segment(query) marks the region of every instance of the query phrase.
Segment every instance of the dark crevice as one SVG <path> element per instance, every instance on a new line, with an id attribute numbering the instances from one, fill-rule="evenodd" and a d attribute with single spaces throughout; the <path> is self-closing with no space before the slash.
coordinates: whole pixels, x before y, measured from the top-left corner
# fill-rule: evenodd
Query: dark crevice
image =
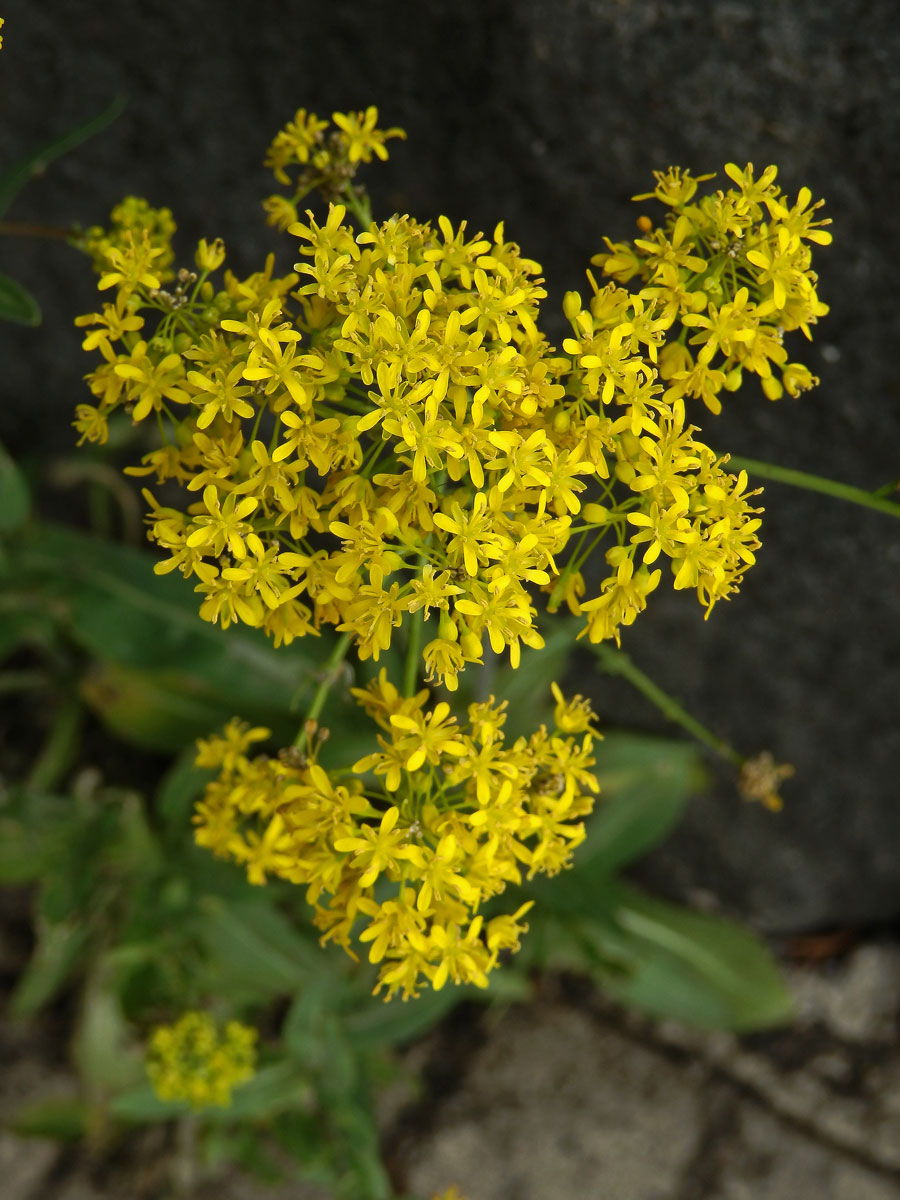
<path id="1" fill-rule="evenodd" d="M 723 1173 L 733 1157 L 733 1145 L 738 1135 L 740 1120 L 740 1104 L 734 1089 L 717 1081 L 705 1088 L 705 1120 L 693 1154 L 683 1170 L 680 1183 L 672 1200 L 715 1200 Z"/>

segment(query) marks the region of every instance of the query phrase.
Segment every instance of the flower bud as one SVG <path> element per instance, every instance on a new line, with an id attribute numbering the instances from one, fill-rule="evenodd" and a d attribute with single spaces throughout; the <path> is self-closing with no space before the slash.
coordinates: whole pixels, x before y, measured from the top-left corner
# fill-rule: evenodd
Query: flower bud
<path id="1" fill-rule="evenodd" d="M 443 612 L 439 624 L 439 638 L 455 643 L 459 637 L 457 625 L 447 612 Z"/>
<path id="2" fill-rule="evenodd" d="M 581 515 L 588 524 L 604 525 L 609 522 L 610 517 L 609 510 L 605 506 L 595 503 L 589 503 L 584 505 L 581 511 Z"/>
<path id="3" fill-rule="evenodd" d="M 569 321 L 573 322 L 582 308 L 582 300 L 580 294 L 576 291 L 569 291 L 565 293 L 563 301 L 563 310 L 564 314 Z"/>
<path id="4" fill-rule="evenodd" d="M 736 366 L 726 374 L 723 387 L 730 392 L 736 392 L 740 387 L 742 383 L 742 366 Z"/>

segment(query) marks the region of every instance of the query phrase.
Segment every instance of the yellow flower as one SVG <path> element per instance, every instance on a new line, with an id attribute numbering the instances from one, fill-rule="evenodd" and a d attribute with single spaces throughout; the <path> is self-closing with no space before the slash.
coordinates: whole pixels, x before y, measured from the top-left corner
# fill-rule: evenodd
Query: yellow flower
<path id="1" fill-rule="evenodd" d="M 377 129 L 378 109 L 374 106 L 369 106 L 364 112 L 346 113 L 334 112 L 331 118 L 340 130 L 350 163 L 363 162 L 370 162 L 373 154 L 385 161 L 389 157 L 384 142 L 390 138 L 405 138 L 405 132 L 398 128 L 383 130 Z"/>

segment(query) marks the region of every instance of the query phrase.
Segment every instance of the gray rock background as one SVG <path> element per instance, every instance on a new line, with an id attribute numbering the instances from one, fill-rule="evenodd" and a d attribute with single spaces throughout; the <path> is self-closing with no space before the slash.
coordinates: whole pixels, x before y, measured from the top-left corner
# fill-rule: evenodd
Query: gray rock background
<path id="1" fill-rule="evenodd" d="M 900 17 L 895 0 L 702 3 L 696 0 L 458 0 L 431 4 L 289 0 L 266 7 L 185 0 L 176 5 L 150 0 L 15 0 L 7 5 L 0 73 L 0 162 L 6 163 L 126 92 L 129 108 L 111 129 L 55 166 L 27 190 L 10 217 L 97 223 L 126 191 L 174 208 L 187 248 L 200 235 L 223 235 L 239 269 L 249 269 L 277 239 L 262 224 L 258 200 L 271 189 L 260 159 L 274 131 L 301 105 L 320 112 L 378 104 L 384 121 L 406 127 L 410 141 L 393 145 L 392 161 L 368 175 L 377 210 L 464 218 L 485 229 L 500 219 L 549 277 L 548 329 L 554 331 L 563 290 L 581 286 L 583 268 L 605 234 L 630 237 L 637 210 L 628 197 L 647 188 L 651 170 L 676 164 L 712 171 L 728 160 L 778 163 L 790 192 L 805 184 L 827 199 L 836 242 L 820 255 L 821 294 L 833 307 L 808 355 L 823 383 L 816 393 L 772 406 L 750 386 L 705 433 L 716 446 L 873 488 L 900 475 L 900 399 L 895 368 L 900 52 Z M 624 643 L 634 659 L 696 714 L 748 753 L 766 747 L 798 768 L 778 818 L 739 802 L 728 780 L 696 804 L 680 832 L 648 868 L 657 884 L 682 894 L 705 888 L 763 928 L 780 931 L 894 920 L 900 913 L 897 694 L 900 524 L 886 517 L 772 484 L 767 490 L 763 552 L 741 595 L 704 622 L 695 602 L 662 589 Z M 93 282 L 76 252 L 52 243 L 3 240 L 1 268 L 30 285 L 45 309 L 45 324 L 35 332 L 0 328 L 0 437 L 21 453 L 40 456 L 68 451 L 83 369 L 72 316 L 94 307 Z M 572 674 L 595 698 L 606 722 L 657 729 L 661 719 L 621 682 L 598 677 L 586 657 Z"/>

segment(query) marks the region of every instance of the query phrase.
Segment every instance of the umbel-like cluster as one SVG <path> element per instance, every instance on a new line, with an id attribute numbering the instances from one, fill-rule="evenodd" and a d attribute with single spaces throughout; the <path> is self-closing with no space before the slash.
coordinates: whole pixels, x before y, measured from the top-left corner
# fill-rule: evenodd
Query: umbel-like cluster
<path id="1" fill-rule="evenodd" d="M 746 372 L 758 374 L 769 397 L 813 385 L 808 368 L 788 361 L 782 333 L 809 327 L 826 309 L 817 299 L 808 243 L 828 241 L 805 188 L 792 206 L 775 184 L 776 169 L 726 168 L 733 187 L 697 199 L 698 179 L 673 169 L 660 178 L 654 195 L 668 207 L 666 220 L 630 245 L 613 245 L 595 260 L 614 282 L 565 297 L 573 334 L 556 351 L 537 327 L 544 291 L 540 268 L 507 239 L 501 223 L 488 238 L 440 217 L 434 226 L 404 215 L 360 225 L 361 201 L 349 178 L 360 162 L 387 151 L 372 108 L 365 114 L 335 115 L 336 131 L 303 110 L 274 141 L 268 159 L 282 180 L 292 164 L 300 173 L 294 197 L 266 204 L 272 220 L 282 225 L 311 186 L 342 197 L 358 212 L 355 225 L 344 203 L 332 203 L 321 225 L 312 216 L 287 224 L 298 260 L 292 274 L 275 275 L 273 259 L 244 280 L 225 270 L 222 243 L 199 244 L 195 270 L 181 269 L 171 290 L 163 286 L 172 223 L 126 201 L 104 240 L 99 287 L 113 300 L 78 321 L 89 328 L 83 345 L 104 359 L 87 378 L 97 404 L 79 406 L 77 426 L 85 438 L 102 441 L 115 409 L 157 426 L 159 443 L 132 472 L 185 485 L 184 505 L 161 507 L 148 491 L 151 538 L 169 554 L 159 568 L 193 577 L 206 620 L 262 627 L 280 644 L 330 625 L 352 633 L 360 658 L 377 658 L 405 622 L 436 614 L 424 655 L 428 676 L 452 689 L 464 664 L 480 662 L 486 644 L 518 661 L 521 645 L 539 646 L 537 597 L 552 611 L 563 601 L 584 618 L 591 640 L 613 638 L 643 610 L 668 558 L 677 588 L 694 588 L 706 610 L 735 591 L 758 546 L 759 514 L 745 478 L 699 439 L 685 406 L 697 398 L 714 410 Z M 609 571 L 588 597 L 581 568 L 592 553 L 604 554 Z"/>
<path id="2" fill-rule="evenodd" d="M 448 980 L 484 986 L 502 951 L 517 950 L 529 904 L 485 920 L 478 910 L 508 887 L 540 873 L 554 875 L 569 862 L 573 850 L 585 837 L 583 818 L 590 812 L 598 785 L 593 773 L 591 710 L 580 696 L 567 703 L 556 688 L 555 727 L 505 743 L 506 701 L 470 704 L 467 723 L 459 724 L 445 701 L 427 709 L 428 690 L 404 699 L 382 673 L 354 696 L 380 729 L 378 750 L 355 763 L 351 772 L 326 772 L 314 754 L 248 757 L 250 746 L 270 733 L 232 722 L 221 735 L 200 743 L 198 765 L 220 771 L 195 813 L 197 842 L 246 866 L 250 881 L 262 884 L 270 874 L 304 886 L 324 940 L 334 940 L 353 955 L 355 942 L 367 946 L 370 961 L 381 964 L 377 988 L 413 996 L 424 982 L 439 990 Z"/>
<path id="3" fill-rule="evenodd" d="M 182 1101 L 197 1109 L 213 1106 L 229 1106 L 233 1088 L 252 1077 L 255 1071 L 257 1031 L 236 1021 L 229 1021 L 223 1030 L 218 1029 L 212 1017 L 204 1011 L 188 1011 L 173 1025 L 157 1026 L 149 1039 L 146 1062 L 149 1079 L 157 1095 L 164 1101 Z"/>
<path id="4" fill-rule="evenodd" d="M 518 664 L 522 647 L 541 647 L 537 608 L 570 607 L 592 642 L 615 638 L 644 609 L 668 559 L 676 589 L 694 589 L 706 612 L 737 589 L 758 548 L 759 512 L 746 479 L 700 439 L 687 407 L 719 411 L 722 395 L 755 373 L 770 400 L 817 382 L 803 364 L 789 361 L 783 334 L 809 328 L 827 310 L 817 297 L 809 245 L 831 240 L 806 188 L 792 204 L 776 185 L 776 169 L 727 166 L 728 191 L 698 191 L 706 180 L 675 168 L 659 175 L 653 195 L 666 209 L 660 225 L 641 215 L 635 242 L 611 244 L 593 260 L 607 280 L 563 302 L 573 332 L 555 349 L 539 329 L 542 272 L 498 226 L 487 237 L 440 216 L 434 224 L 399 214 L 377 223 L 354 176 L 403 131 L 379 129 L 372 108 L 324 121 L 302 109 L 273 142 L 266 161 L 287 191 L 264 201 L 269 223 L 292 239 L 294 271 L 276 275 L 274 256 L 243 280 L 226 268 L 223 243 L 200 241 L 192 269 L 173 270 L 171 214 L 130 197 L 114 211 L 111 227 L 84 235 L 109 301 L 77 321 L 102 360 L 87 378 L 96 403 L 79 405 L 76 424 L 83 439 L 102 442 L 118 409 L 147 428 L 152 447 L 130 471 L 166 487 L 165 505 L 148 490 L 150 537 L 167 555 L 156 567 L 193 579 L 204 619 L 263 628 L 279 645 L 333 626 L 363 659 L 378 660 L 401 629 L 411 683 L 402 696 L 383 674 L 355 697 L 380 728 L 379 749 L 349 769 L 325 771 L 312 744 L 272 759 L 247 753 L 267 733 L 234 725 L 201 746 L 200 763 L 219 770 L 195 816 L 199 842 L 243 864 L 255 883 L 273 875 L 304 885 L 324 939 L 367 945 L 387 995 L 451 981 L 482 983 L 502 952 L 517 947 L 524 911 L 487 917 L 481 909 L 510 883 L 567 866 L 596 793 L 589 708 L 556 692 L 556 726 L 506 744 L 502 702 L 470 705 L 465 724 L 414 686 L 419 673 L 454 692 L 460 672 L 490 649 Z M 583 567 L 592 554 L 603 557 L 599 583 L 588 596 Z M 314 190 L 329 203 L 322 219 L 297 207 Z"/>

